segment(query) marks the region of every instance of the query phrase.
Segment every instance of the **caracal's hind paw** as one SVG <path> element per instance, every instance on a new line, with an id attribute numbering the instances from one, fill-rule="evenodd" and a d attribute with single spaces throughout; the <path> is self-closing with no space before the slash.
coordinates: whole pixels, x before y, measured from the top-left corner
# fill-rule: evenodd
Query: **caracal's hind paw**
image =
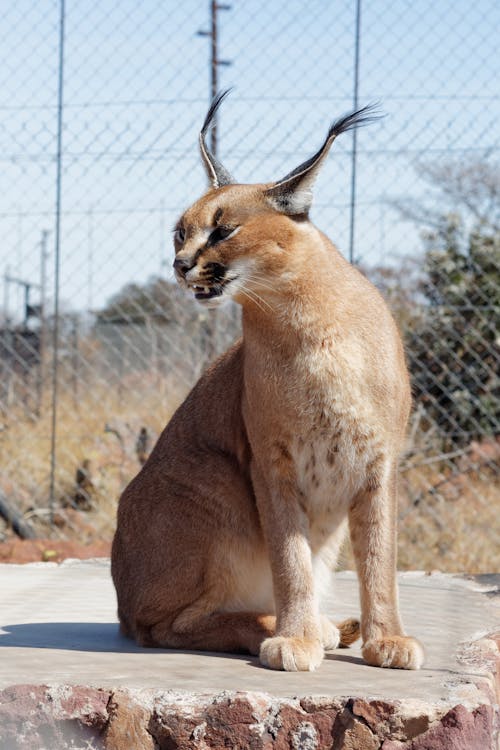
<path id="1" fill-rule="evenodd" d="M 387 637 L 367 641 L 362 648 L 362 656 L 369 665 L 390 668 L 409 669 L 413 670 L 420 669 L 424 661 L 424 649 L 420 642 L 411 636 L 387 636 Z"/>
<path id="2" fill-rule="evenodd" d="M 340 639 L 339 646 L 344 648 L 349 646 L 360 638 L 361 633 L 360 630 L 360 621 L 354 618 L 350 618 L 339 623 L 337 625 L 340 635 Z"/>
<path id="3" fill-rule="evenodd" d="M 288 671 L 313 671 L 321 664 L 324 654 L 323 644 L 318 640 L 308 640 L 299 638 L 276 636 L 264 640 L 260 649 L 260 662 L 265 666 L 272 669 Z"/>

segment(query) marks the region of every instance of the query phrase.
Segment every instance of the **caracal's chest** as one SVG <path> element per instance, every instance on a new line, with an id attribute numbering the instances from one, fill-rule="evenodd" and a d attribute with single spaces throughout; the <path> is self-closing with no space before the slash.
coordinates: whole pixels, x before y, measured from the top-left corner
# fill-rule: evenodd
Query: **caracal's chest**
<path id="1" fill-rule="evenodd" d="M 290 458 L 301 501 L 311 521 L 315 518 L 345 514 L 345 508 L 382 461 L 383 446 L 377 426 L 379 405 L 373 403 L 366 385 L 366 364 L 363 351 L 353 341 L 347 350 L 338 347 L 334 339 L 326 337 L 306 346 L 297 346 L 295 352 L 285 356 L 277 341 L 275 348 L 263 347 L 251 361 L 258 362 L 258 368 L 249 366 L 245 373 L 246 403 L 245 418 L 252 448 L 259 444 L 276 447 L 276 453 Z M 257 451 L 265 475 L 272 476 L 272 457 Z"/>
<path id="2" fill-rule="evenodd" d="M 289 409 L 294 425 L 291 431 L 291 454 L 294 464 L 297 481 L 307 512 L 311 517 L 344 512 L 345 507 L 366 481 L 366 477 L 377 461 L 380 454 L 380 446 L 376 429 L 376 417 L 373 406 L 369 402 L 358 371 L 343 357 L 335 356 L 334 352 L 325 347 L 301 356 L 294 364 L 294 405 Z"/>

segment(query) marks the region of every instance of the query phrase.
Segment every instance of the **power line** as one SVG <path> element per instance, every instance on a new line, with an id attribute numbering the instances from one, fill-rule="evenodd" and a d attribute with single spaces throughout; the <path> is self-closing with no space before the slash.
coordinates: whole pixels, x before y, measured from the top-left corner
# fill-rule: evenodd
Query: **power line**
<path id="1" fill-rule="evenodd" d="M 165 98 L 113 100 L 65 103 L 65 110 L 76 109 L 130 106 L 167 105 L 184 104 L 206 104 L 205 98 L 199 97 L 178 97 L 174 98 Z M 500 101 L 500 94 L 488 94 L 388 94 L 374 92 L 369 98 L 384 101 Z M 342 102 L 351 103 L 353 97 L 349 95 L 342 96 L 320 95 L 275 96 L 262 94 L 258 96 L 235 95 L 231 98 L 233 102 L 270 102 L 274 101 L 285 102 L 303 101 L 328 102 Z M 27 103 L 16 105 L 0 105 L 0 111 L 25 111 L 57 110 L 57 104 L 45 104 L 35 105 Z"/>
<path id="2" fill-rule="evenodd" d="M 94 205 L 91 210 L 93 216 L 130 215 L 138 214 L 141 215 L 157 215 L 165 211 L 179 211 L 179 205 L 173 206 L 163 205 L 162 207 L 128 208 L 119 208 L 97 209 Z M 47 210 L 43 211 L 12 211 L 0 212 L 0 218 L 25 218 L 29 217 L 33 218 L 50 217 L 54 215 L 54 211 Z M 318 202 L 314 201 L 314 208 L 349 208 L 350 202 L 338 203 L 340 202 Z M 89 213 L 89 209 L 64 209 L 62 213 L 65 217 L 74 216 L 88 217 Z M 384 204 L 387 199 L 381 198 L 372 200 L 368 199 L 362 200 L 357 199 L 357 204 L 361 206 L 377 205 Z"/>
<path id="3" fill-rule="evenodd" d="M 166 160 L 173 156 L 181 156 L 185 159 L 199 160 L 198 154 L 191 149 L 188 151 L 178 148 L 169 147 L 161 150 L 157 150 L 133 152 L 71 152 L 65 151 L 65 159 L 76 161 L 90 158 L 95 159 L 112 159 L 117 162 L 124 161 L 137 161 Z M 397 155 L 435 153 L 471 153 L 486 152 L 491 153 L 500 151 L 500 145 L 492 145 L 459 147 L 455 146 L 410 148 L 405 147 L 397 148 L 369 148 L 357 149 L 357 155 Z M 57 160 L 57 155 L 42 152 L 38 154 L 26 155 L 22 153 L 0 156 L 0 162 L 7 163 L 40 163 Z M 232 151 L 232 157 L 243 158 L 267 159 L 271 156 L 288 157 L 296 157 L 300 150 L 288 151 L 273 149 L 267 152 L 256 149 L 245 151 L 240 151 L 236 149 Z M 353 149 L 337 147 L 336 156 L 345 156 L 352 157 Z"/>

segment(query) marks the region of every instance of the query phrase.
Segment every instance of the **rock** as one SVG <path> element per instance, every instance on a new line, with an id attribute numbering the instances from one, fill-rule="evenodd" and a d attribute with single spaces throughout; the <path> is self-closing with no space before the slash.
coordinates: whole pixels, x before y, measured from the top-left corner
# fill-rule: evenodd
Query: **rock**
<path id="1" fill-rule="evenodd" d="M 493 712 L 490 706 L 481 706 L 471 711 L 467 710 L 464 706 L 458 705 L 449 711 L 434 725 L 428 730 L 408 742 L 386 740 L 382 746 L 382 750 L 493 750 L 497 747 L 494 737 Z"/>
<path id="2" fill-rule="evenodd" d="M 155 744 L 152 736 L 148 729 L 152 711 L 147 705 L 141 704 L 140 700 L 134 699 L 125 691 L 120 691 L 113 694 L 108 703 L 108 722 L 105 734 L 105 744 L 106 750 L 155 750 Z"/>
<path id="3" fill-rule="evenodd" d="M 471 711 L 467 710 L 464 706 L 458 705 L 445 714 L 438 724 L 432 727 L 426 732 L 413 739 L 407 747 L 411 750 L 488 750 L 493 747 L 493 712 L 491 707 L 483 705 Z"/>
<path id="4" fill-rule="evenodd" d="M 102 735 L 108 719 L 107 708 L 109 694 L 104 691 L 85 687 L 17 685 L 0 691 L 0 748 L 7 750 L 49 750 L 81 747 L 90 750 L 104 750 Z"/>
<path id="5" fill-rule="evenodd" d="M 278 698 L 261 693 L 190 694 L 147 690 L 120 690 L 112 692 L 82 686 L 45 686 L 19 685 L 0 691 L 0 750 L 220 750 L 225 747 L 234 750 L 493 750 L 495 739 L 494 713 L 491 706 L 483 705 L 473 708 L 457 705 L 439 715 L 432 712 L 427 717 L 415 710 L 405 711 L 403 703 L 361 699 L 344 699 L 333 702 L 321 697 L 304 699 L 306 710 L 298 699 Z"/>
<path id="6" fill-rule="evenodd" d="M 27 565 L 0 565 L 2 616 L 0 635 L 0 750 L 282 750 L 498 750 L 499 643 L 498 624 L 498 598 L 492 595 L 492 579 L 485 584 L 439 574 L 408 573 L 400 577 L 400 595 L 412 626 L 428 647 L 428 662 L 420 672 L 378 669 L 364 665 L 358 647 L 329 654 L 315 673 L 280 673 L 262 669 L 255 658 L 179 651 L 142 649 L 118 633 L 114 596 L 107 560 L 50 562 Z M 346 572 L 335 577 L 346 605 L 342 617 L 355 610 L 358 590 L 354 576 Z M 45 685 L 48 674 L 55 684 Z"/>

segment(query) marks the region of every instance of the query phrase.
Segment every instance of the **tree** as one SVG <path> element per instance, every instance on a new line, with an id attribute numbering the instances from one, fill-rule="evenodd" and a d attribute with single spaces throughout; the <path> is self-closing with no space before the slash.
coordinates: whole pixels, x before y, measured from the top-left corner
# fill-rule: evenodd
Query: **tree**
<path id="1" fill-rule="evenodd" d="M 174 284 L 164 279 L 154 277 L 144 285 L 133 283 L 127 284 L 112 297 L 106 307 L 97 314 L 99 322 L 110 321 L 121 323 L 144 323 L 151 318 L 163 323 L 170 323 L 175 321 L 178 316 L 176 310 L 180 305 L 184 310 L 189 300 L 180 300 L 181 290 Z"/>
<path id="2" fill-rule="evenodd" d="M 143 285 L 132 283 L 125 286 L 112 297 L 109 302 L 97 315 L 96 330 L 113 327 L 120 327 L 119 337 L 128 337 L 132 348 L 140 352 L 141 346 L 133 344 L 135 339 L 151 338 L 153 331 L 157 331 L 157 338 L 168 342 L 167 353 L 169 358 L 183 361 L 187 377 L 195 379 L 203 368 L 216 356 L 221 353 L 240 335 L 240 321 L 239 312 L 235 305 L 229 305 L 222 310 L 218 311 L 215 326 L 213 312 L 202 308 L 186 290 L 182 290 L 177 284 L 161 278 L 155 277 Z"/>
<path id="3" fill-rule="evenodd" d="M 478 437 L 499 433 L 499 385 L 500 241 L 500 172 L 489 163 L 464 164 L 449 164 L 420 166 L 419 171 L 437 190 L 442 198 L 454 201 L 454 211 L 437 211 L 424 205 L 412 206 L 398 205 L 403 214 L 423 227 L 422 234 L 424 245 L 423 265 L 415 291 L 415 301 L 420 301 L 417 310 L 406 322 L 406 344 L 412 376 L 415 400 L 423 405 L 428 422 L 436 424 L 450 445 L 463 445 Z"/>

